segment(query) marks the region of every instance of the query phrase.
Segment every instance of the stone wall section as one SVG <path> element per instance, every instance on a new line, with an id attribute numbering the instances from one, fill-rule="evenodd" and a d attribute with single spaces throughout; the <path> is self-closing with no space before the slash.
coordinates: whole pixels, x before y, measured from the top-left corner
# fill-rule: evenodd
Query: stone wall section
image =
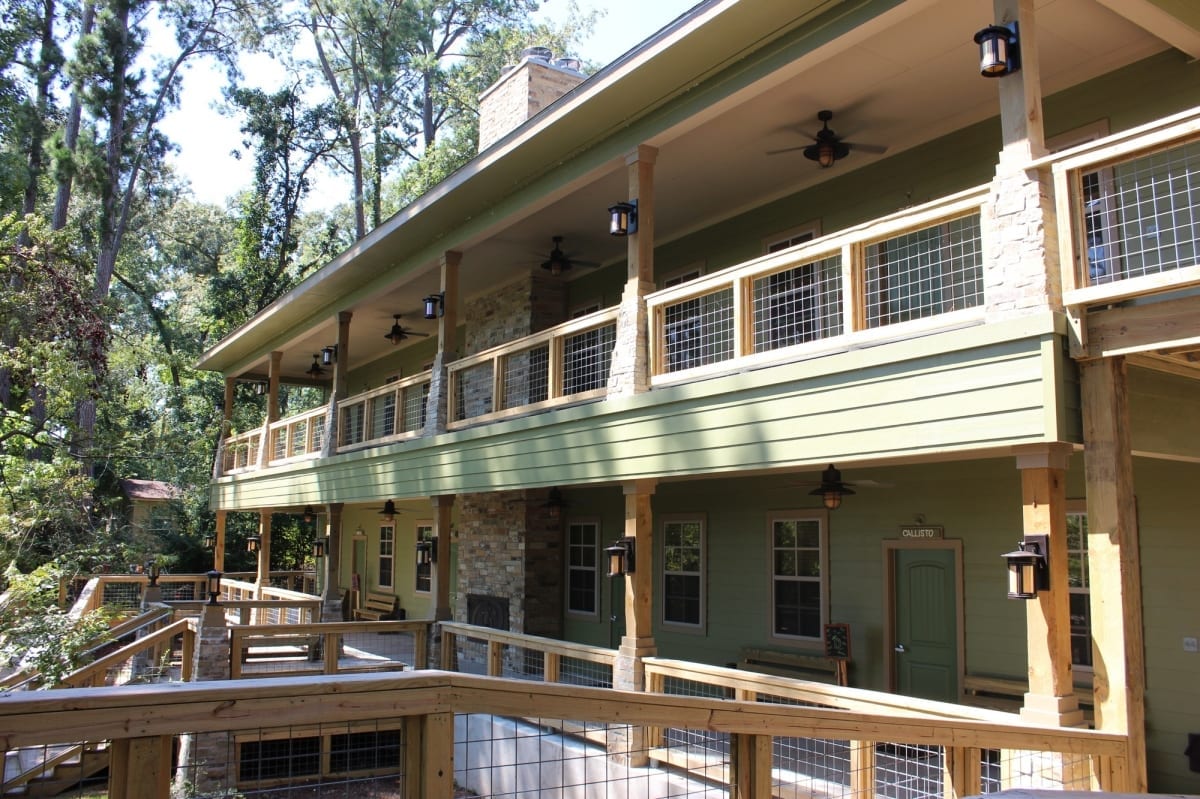
<path id="1" fill-rule="evenodd" d="M 999 321 L 1050 308 L 1062 310 L 1057 221 L 1047 170 L 1018 171 L 998 172 L 991 185 L 989 201 L 984 207 L 981 222 L 983 245 L 983 272 L 988 322 Z"/>

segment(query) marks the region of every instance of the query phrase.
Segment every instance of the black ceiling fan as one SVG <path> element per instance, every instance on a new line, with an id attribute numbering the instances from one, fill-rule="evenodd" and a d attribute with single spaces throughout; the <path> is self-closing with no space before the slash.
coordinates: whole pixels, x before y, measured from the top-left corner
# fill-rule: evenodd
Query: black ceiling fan
<path id="1" fill-rule="evenodd" d="M 576 266 L 593 267 L 600 265 L 597 263 L 576 259 L 564 252 L 561 247 L 563 239 L 561 235 L 552 236 L 553 246 L 546 261 L 541 264 L 542 268 L 547 270 L 553 275 L 557 276 Z"/>
<path id="2" fill-rule="evenodd" d="M 804 145 L 769 151 L 766 154 L 771 155 L 802 150 L 805 157 L 818 163 L 823 168 L 828 168 L 837 161 L 847 156 L 852 149 L 864 152 L 881 154 L 887 151 L 887 146 L 874 145 L 845 141 L 830 128 L 828 123 L 833 117 L 833 112 L 829 110 L 821 110 L 817 116 L 824 126 L 814 135 L 810 135 L 814 143 L 809 145 Z"/>
<path id="3" fill-rule="evenodd" d="M 389 333 L 385 335 L 385 339 L 389 340 L 394 346 L 411 336 L 423 337 L 427 337 L 431 334 L 416 331 L 410 328 L 403 327 L 400 323 L 401 314 L 393 314 L 394 322 Z"/>

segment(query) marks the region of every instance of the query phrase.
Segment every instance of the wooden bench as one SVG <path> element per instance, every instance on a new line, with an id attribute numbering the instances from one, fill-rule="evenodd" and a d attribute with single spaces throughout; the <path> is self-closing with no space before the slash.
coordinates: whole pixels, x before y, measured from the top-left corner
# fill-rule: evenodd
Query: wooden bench
<path id="1" fill-rule="evenodd" d="M 838 684 L 839 672 L 844 670 L 840 665 L 838 660 L 820 655 L 810 655 L 797 652 L 749 648 L 743 648 L 736 668 L 772 675 L 811 680 L 833 684 Z"/>
<path id="2" fill-rule="evenodd" d="M 1021 708 L 1029 686 L 1027 680 L 999 676 L 979 675 L 963 675 L 964 704 L 1017 713 Z M 1092 687 L 1089 682 L 1077 682 L 1074 687 L 1074 693 L 1088 723 L 1092 723 L 1094 699 Z"/>
<path id="3" fill-rule="evenodd" d="M 378 621 L 394 615 L 399 608 L 399 598 L 393 595 L 381 592 L 369 591 L 364 593 L 362 607 L 354 609 L 354 618 L 358 620 L 367 620 Z"/>

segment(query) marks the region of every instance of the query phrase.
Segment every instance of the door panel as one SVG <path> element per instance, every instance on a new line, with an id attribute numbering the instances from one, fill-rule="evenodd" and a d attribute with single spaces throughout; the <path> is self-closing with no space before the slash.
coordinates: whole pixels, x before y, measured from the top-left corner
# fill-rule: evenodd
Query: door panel
<path id="1" fill-rule="evenodd" d="M 895 597 L 896 685 L 900 693 L 923 698 L 954 702 L 958 700 L 958 679 L 957 604 L 954 551 L 949 549 L 897 549 L 895 553 Z"/>

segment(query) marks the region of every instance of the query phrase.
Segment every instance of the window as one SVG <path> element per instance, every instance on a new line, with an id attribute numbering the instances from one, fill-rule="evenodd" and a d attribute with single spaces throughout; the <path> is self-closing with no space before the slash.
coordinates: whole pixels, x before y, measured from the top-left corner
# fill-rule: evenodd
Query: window
<path id="1" fill-rule="evenodd" d="M 663 623 L 701 627 L 704 616 L 703 598 L 704 560 L 703 551 L 705 522 L 699 518 L 664 520 L 663 540 Z"/>
<path id="2" fill-rule="evenodd" d="M 377 586 L 383 588 L 392 587 L 394 583 L 393 579 L 394 569 L 394 544 L 395 526 L 390 524 L 379 526 L 379 550 Z"/>
<path id="3" fill-rule="evenodd" d="M 1093 666 L 1090 616 L 1090 592 L 1088 578 L 1087 536 L 1088 530 L 1086 514 L 1080 506 L 1079 510 L 1067 510 L 1067 544 L 1071 654 L 1072 665 L 1089 669 Z"/>
<path id="4" fill-rule="evenodd" d="M 783 233 L 776 234 L 767 238 L 764 242 L 763 250 L 765 254 L 774 253 L 812 240 L 820 235 L 820 223 L 815 221 Z"/>
<path id="5" fill-rule="evenodd" d="M 426 594 L 432 590 L 432 556 L 428 562 L 422 563 L 418 562 L 416 566 L 414 590 Z M 426 542 L 433 543 L 433 524 L 428 522 L 417 522 L 416 527 L 416 533 L 415 538 L 417 543 Z"/>
<path id="6" fill-rule="evenodd" d="M 772 634 L 778 637 L 820 639 L 826 614 L 824 577 L 826 566 L 825 513 L 797 511 L 772 515 L 769 519 L 772 560 Z"/>
<path id="7" fill-rule="evenodd" d="M 570 522 L 567 526 L 567 609 L 569 613 L 592 615 L 596 615 L 598 611 L 598 545 L 600 532 L 598 522 Z"/>

